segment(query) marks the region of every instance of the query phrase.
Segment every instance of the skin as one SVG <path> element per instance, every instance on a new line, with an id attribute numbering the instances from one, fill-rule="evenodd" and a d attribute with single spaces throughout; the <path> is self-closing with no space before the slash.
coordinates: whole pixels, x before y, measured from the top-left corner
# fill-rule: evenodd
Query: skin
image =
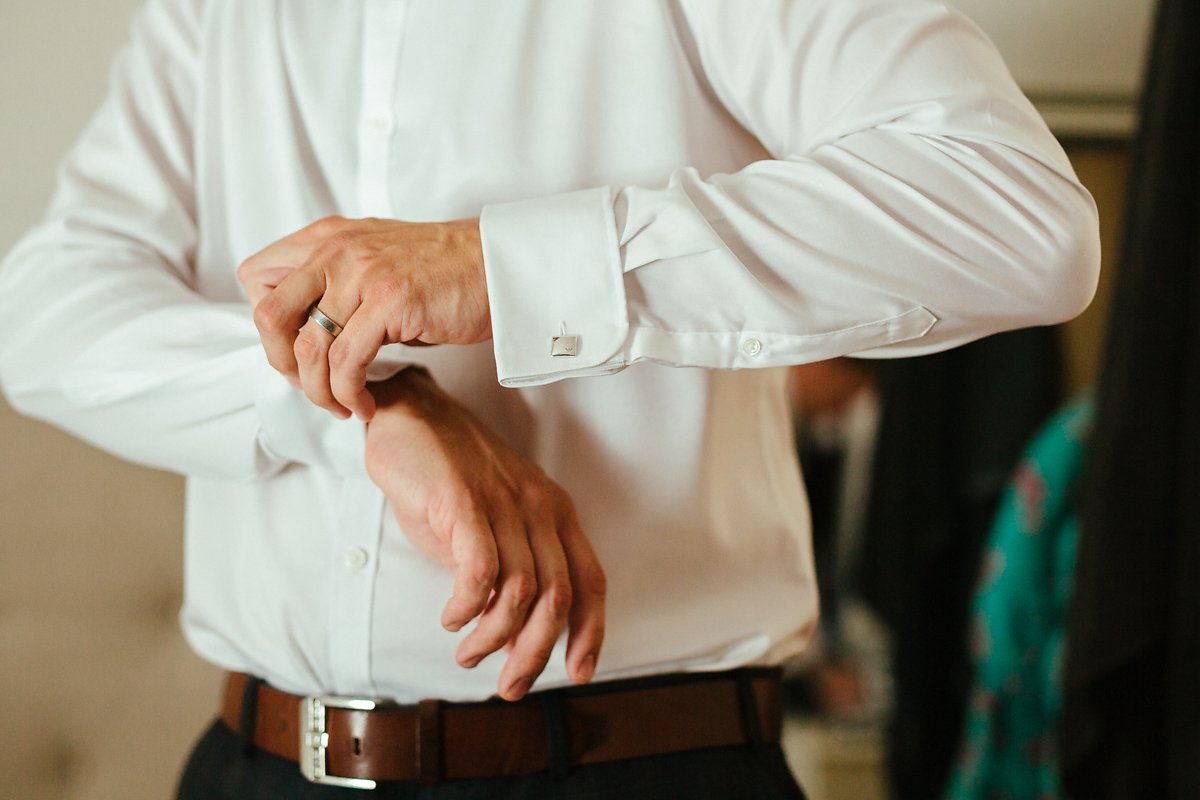
<path id="1" fill-rule="evenodd" d="M 384 382 L 365 384 L 365 369 L 383 342 L 470 343 L 490 339 L 490 323 L 477 220 L 427 224 L 333 218 L 319 221 L 267 247 L 241 265 L 237 273 L 255 308 L 254 316 L 271 364 L 317 404 L 345 419 L 352 411 L 367 421 L 365 462 L 369 476 L 383 490 L 402 530 L 419 550 L 447 567 L 454 576 L 454 589 L 440 619 L 446 630 L 457 631 L 476 619 L 476 626 L 460 641 L 455 660 L 468 669 L 501 648 L 509 653 L 496 687 L 501 698 L 519 700 L 544 669 L 561 632 L 568 630 L 566 667 L 573 682 L 590 681 L 604 638 L 605 573 L 580 526 L 570 497 L 535 464 L 506 445 L 475 417 L 441 389 L 427 372 L 413 367 Z M 322 311 L 345 326 L 337 339 L 308 319 L 308 309 L 319 300 Z"/>
<path id="2" fill-rule="evenodd" d="M 826 415 L 843 414 L 860 392 L 874 388 L 876 382 L 872 369 L 861 362 L 845 358 L 836 358 L 792 367 L 789 371 L 790 388 L 801 419 L 806 420 Z"/>
<path id="3" fill-rule="evenodd" d="M 238 275 L 246 287 L 268 288 L 255 307 L 254 319 L 270 364 L 293 383 L 298 382 L 312 402 L 345 419 L 353 412 L 368 422 L 374 412 L 374 398 L 366 388 L 366 369 L 384 344 L 473 344 L 491 340 L 491 323 L 478 219 L 433 223 L 409 223 L 395 220 L 328 218 L 318 221 L 268 246 L 242 264 Z M 322 312 L 345 328 L 336 339 L 308 319 L 311 307 L 319 304 Z"/>

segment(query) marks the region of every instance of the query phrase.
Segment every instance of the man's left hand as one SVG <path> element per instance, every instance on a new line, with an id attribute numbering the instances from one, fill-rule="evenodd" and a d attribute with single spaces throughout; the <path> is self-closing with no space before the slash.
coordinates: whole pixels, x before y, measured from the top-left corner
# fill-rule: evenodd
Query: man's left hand
<path id="1" fill-rule="evenodd" d="M 376 403 L 366 387 L 366 369 L 384 344 L 473 344 L 491 339 L 491 320 L 477 219 L 435 223 L 410 223 L 394 220 L 329 217 L 318 221 L 258 252 L 239 267 L 238 275 L 255 304 L 254 319 L 271 365 L 294 383 L 298 382 L 312 402 L 344 418 L 353 412 L 365 421 L 372 418 Z M 343 328 L 336 337 L 309 319 L 313 306 Z"/>

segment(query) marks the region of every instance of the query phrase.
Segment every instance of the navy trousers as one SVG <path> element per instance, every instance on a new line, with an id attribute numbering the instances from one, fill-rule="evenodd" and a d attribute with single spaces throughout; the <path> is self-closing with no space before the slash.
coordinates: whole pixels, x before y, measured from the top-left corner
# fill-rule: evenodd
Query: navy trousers
<path id="1" fill-rule="evenodd" d="M 389 800 L 604 800 L 804 800 L 804 795 L 789 771 L 779 746 L 710 749 L 573 768 L 564 779 L 546 773 L 516 778 L 452 781 L 429 787 L 413 782 L 382 783 L 374 792 L 315 785 L 303 778 L 296 764 L 259 750 L 246 748 L 240 737 L 219 721 L 207 731 L 194 750 L 182 776 L 178 800 L 367 800 L 374 797 Z"/>

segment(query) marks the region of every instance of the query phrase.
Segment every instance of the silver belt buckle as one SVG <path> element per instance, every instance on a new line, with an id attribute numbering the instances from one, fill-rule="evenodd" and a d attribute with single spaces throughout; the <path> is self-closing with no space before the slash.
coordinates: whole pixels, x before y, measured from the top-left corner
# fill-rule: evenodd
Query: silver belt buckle
<path id="1" fill-rule="evenodd" d="M 310 782 L 347 788 L 372 790 L 376 788 L 376 780 L 352 778 L 329 775 L 326 769 L 326 752 L 330 736 L 326 727 L 326 708 L 334 708 L 365 711 L 375 710 L 377 704 L 373 699 L 352 697 L 311 696 L 304 698 L 300 704 L 300 732 L 299 765 L 303 776 Z"/>

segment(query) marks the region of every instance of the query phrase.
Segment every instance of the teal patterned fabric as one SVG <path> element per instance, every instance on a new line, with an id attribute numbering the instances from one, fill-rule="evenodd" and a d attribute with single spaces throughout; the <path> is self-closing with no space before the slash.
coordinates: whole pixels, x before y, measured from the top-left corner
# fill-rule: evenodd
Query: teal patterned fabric
<path id="1" fill-rule="evenodd" d="M 1092 398 L 1087 394 L 1070 403 L 1044 426 L 1027 449 L 1001 501 L 990 535 L 973 610 L 972 653 L 977 672 L 967 711 L 960 758 L 948 786 L 946 800 L 1047 800 L 1062 797 L 1056 754 L 1056 728 L 1061 706 L 1061 686 L 1067 606 L 1070 598 L 1077 539 L 1077 523 L 1074 494 L 1083 463 L 1085 442 L 1092 420 Z"/>

